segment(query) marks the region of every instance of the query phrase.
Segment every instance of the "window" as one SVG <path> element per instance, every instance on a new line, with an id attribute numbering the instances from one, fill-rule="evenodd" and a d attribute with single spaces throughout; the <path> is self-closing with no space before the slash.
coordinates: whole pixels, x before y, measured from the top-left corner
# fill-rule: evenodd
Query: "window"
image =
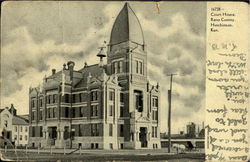
<path id="1" fill-rule="evenodd" d="M 5 127 L 8 127 L 8 121 L 6 119 L 4 122 Z"/>
<path id="2" fill-rule="evenodd" d="M 15 126 L 15 132 L 17 132 L 17 126 Z"/>
<path id="3" fill-rule="evenodd" d="M 40 128 L 39 132 L 40 132 L 39 136 L 42 137 L 43 137 L 42 127 L 43 128 L 42 126 L 39 126 L 39 130 Z"/>
<path id="4" fill-rule="evenodd" d="M 56 108 L 48 108 L 47 111 L 47 117 L 50 118 L 56 118 Z"/>
<path id="5" fill-rule="evenodd" d="M 139 63 L 140 74 L 143 74 L 143 64 L 144 63 L 140 62 Z"/>
<path id="6" fill-rule="evenodd" d="M 114 144 L 110 143 L 110 149 L 113 149 L 113 145 Z"/>
<path id="7" fill-rule="evenodd" d="M 123 72 L 123 61 L 119 61 L 119 71 L 120 73 Z"/>
<path id="8" fill-rule="evenodd" d="M 80 117 L 83 117 L 84 115 L 84 107 L 80 107 Z"/>
<path id="9" fill-rule="evenodd" d="M 124 125 L 122 123 L 120 126 L 120 137 L 124 137 Z"/>
<path id="10" fill-rule="evenodd" d="M 43 113 L 41 109 L 39 112 L 39 120 L 42 120 L 43 118 Z"/>
<path id="11" fill-rule="evenodd" d="M 113 124 L 109 124 L 109 136 L 113 136 Z"/>
<path id="12" fill-rule="evenodd" d="M 26 134 L 25 137 L 26 142 L 28 139 Z"/>
<path id="13" fill-rule="evenodd" d="M 82 102 L 82 93 L 80 93 L 79 96 L 79 102 Z"/>
<path id="14" fill-rule="evenodd" d="M 153 100 L 153 107 L 158 107 L 158 97 L 154 97 Z"/>
<path id="15" fill-rule="evenodd" d="M 143 110 L 143 96 L 142 91 L 135 90 L 134 92 L 135 98 L 135 106 L 138 112 L 142 112 Z"/>
<path id="16" fill-rule="evenodd" d="M 113 105 L 109 105 L 109 116 L 113 116 Z"/>
<path id="17" fill-rule="evenodd" d="M 153 125 L 152 130 L 152 137 L 155 137 L 156 139 L 157 135 L 157 127 L 154 127 Z"/>
<path id="18" fill-rule="evenodd" d="M 22 132 L 22 126 L 20 126 L 20 132 Z"/>
<path id="19" fill-rule="evenodd" d="M 17 135 L 15 135 L 14 138 L 14 140 L 17 140 Z"/>
<path id="20" fill-rule="evenodd" d="M 92 91 L 91 94 L 91 101 L 95 101 L 98 100 L 98 93 L 95 89 L 95 91 Z"/>
<path id="21" fill-rule="evenodd" d="M 71 117 L 74 118 L 75 118 L 75 109 L 76 108 L 72 107 L 71 112 Z"/>
<path id="22" fill-rule="evenodd" d="M 98 124 L 91 124 L 91 136 L 99 136 Z"/>
<path id="23" fill-rule="evenodd" d="M 65 103 L 69 103 L 69 94 L 65 94 Z"/>
<path id="24" fill-rule="evenodd" d="M 113 73 L 119 73 L 123 72 L 123 61 L 115 61 L 117 62 L 113 62 L 112 65 L 112 69 Z"/>
<path id="25" fill-rule="evenodd" d="M 31 103 L 31 107 L 34 108 L 35 106 L 35 99 L 32 99 Z"/>
<path id="26" fill-rule="evenodd" d="M 35 113 L 36 112 L 32 111 L 31 118 L 31 120 L 35 120 Z"/>
<path id="27" fill-rule="evenodd" d="M 153 110 L 152 113 L 152 120 L 158 120 L 158 111 Z"/>
<path id="28" fill-rule="evenodd" d="M 44 99 L 40 98 L 39 103 L 40 107 L 44 106 L 43 105 L 43 100 Z"/>
<path id="29" fill-rule="evenodd" d="M 28 130 L 28 127 L 26 125 L 25 127 L 25 132 L 29 131 Z"/>
<path id="30" fill-rule="evenodd" d="M 91 116 L 93 117 L 94 116 L 98 116 L 98 105 L 92 105 L 91 108 Z"/>
<path id="31" fill-rule="evenodd" d="M 35 137 L 35 127 L 31 127 L 32 137 Z"/>
<path id="32" fill-rule="evenodd" d="M 65 107 L 65 117 L 68 118 L 69 116 L 69 107 Z"/>
<path id="33" fill-rule="evenodd" d="M 48 103 L 49 105 L 51 103 L 51 99 L 49 94 L 47 97 Z"/>
<path id="34" fill-rule="evenodd" d="M 56 108 L 52 108 L 52 118 L 55 118 L 56 116 Z"/>
<path id="35" fill-rule="evenodd" d="M 136 59 L 136 73 L 139 74 L 143 75 L 143 62 L 141 61 L 137 61 Z"/>
<path id="36" fill-rule="evenodd" d="M 114 73 L 117 73 L 118 71 L 118 62 L 114 62 L 114 66 L 115 70 L 114 68 Z"/>
<path id="37" fill-rule="evenodd" d="M 57 99 L 57 95 L 55 93 L 53 96 L 53 103 L 54 103 L 58 102 L 56 101 Z"/>
<path id="38" fill-rule="evenodd" d="M 115 95 L 114 90 L 110 90 L 109 93 L 109 99 L 110 101 L 114 101 L 115 97 Z"/>
<path id="39" fill-rule="evenodd" d="M 123 110 L 124 112 L 123 106 L 120 106 L 120 117 L 124 117 L 124 113 Z"/>
<path id="40" fill-rule="evenodd" d="M 140 62 L 136 61 L 136 71 L 137 75 L 139 72 L 139 63 Z"/>
<path id="41" fill-rule="evenodd" d="M 76 94 L 73 94 L 72 97 L 72 103 L 75 103 L 76 101 Z"/>
<path id="42" fill-rule="evenodd" d="M 124 100 L 124 93 L 120 93 L 120 102 L 122 102 L 123 104 Z"/>
<path id="43" fill-rule="evenodd" d="M 20 135 L 20 140 L 22 140 L 22 135 Z"/>
<path id="44" fill-rule="evenodd" d="M 47 117 L 50 118 L 51 118 L 50 109 L 49 107 L 47 110 Z"/>

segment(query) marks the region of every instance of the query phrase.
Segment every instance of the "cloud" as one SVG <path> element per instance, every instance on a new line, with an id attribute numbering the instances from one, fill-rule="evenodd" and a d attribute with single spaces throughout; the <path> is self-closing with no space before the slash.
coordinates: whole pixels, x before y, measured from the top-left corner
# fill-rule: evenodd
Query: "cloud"
<path id="1" fill-rule="evenodd" d="M 148 73 L 151 80 L 160 82 L 161 92 L 161 106 L 162 130 L 166 130 L 168 108 L 167 93 L 170 84 L 169 80 L 170 80 L 169 74 L 173 73 L 178 75 L 173 76 L 172 115 L 172 120 L 175 126 L 172 130 L 177 133 L 177 129 L 183 127 L 186 123 L 191 122 L 201 123 L 205 119 L 204 110 L 205 86 L 205 35 L 201 36 L 194 33 L 190 27 L 190 25 L 182 13 L 176 13 L 171 17 L 169 25 L 160 28 L 157 23 L 152 20 L 145 19 L 143 15 L 137 14 L 144 30 L 148 51 L 149 71 Z M 197 119 L 197 112 L 201 115 Z"/>
<path id="2" fill-rule="evenodd" d="M 20 113 L 28 113 L 28 90 L 30 86 L 38 86 L 38 84 L 42 82 L 43 75 L 49 75 L 52 68 L 55 68 L 61 71 L 63 63 L 71 60 L 76 62 L 76 69 L 79 69 L 83 67 L 85 60 L 90 64 L 97 63 L 99 58 L 95 57 L 98 51 L 98 47 L 102 45 L 104 40 L 108 40 L 113 21 L 116 13 L 110 12 L 108 9 L 119 10 L 120 5 L 107 5 L 103 10 L 105 14 L 102 16 L 108 20 L 103 26 L 101 29 L 91 26 L 82 33 L 81 40 L 77 44 L 73 43 L 73 44 L 64 41 L 63 34 L 61 43 L 59 43 L 53 39 L 49 39 L 41 41 L 35 41 L 33 37 L 34 37 L 26 26 L 17 27 L 6 34 L 8 39 L 12 41 L 2 46 L 1 67 L 1 97 L 2 95 L 1 106 L 3 107 L 7 106 L 11 103 L 15 103 L 16 107 L 26 107 Z M 25 96 L 26 100 L 21 102 L 20 103 L 20 97 Z"/>

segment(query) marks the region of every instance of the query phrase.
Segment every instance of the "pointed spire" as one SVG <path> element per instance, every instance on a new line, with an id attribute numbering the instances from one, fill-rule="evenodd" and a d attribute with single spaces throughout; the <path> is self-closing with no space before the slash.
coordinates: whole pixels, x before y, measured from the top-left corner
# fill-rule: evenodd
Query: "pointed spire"
<path id="1" fill-rule="evenodd" d="M 110 41 L 110 45 L 113 45 L 128 41 L 131 41 L 141 45 L 144 45 L 144 38 L 143 33 L 140 22 L 139 21 L 133 10 L 131 9 L 130 5 L 126 2 L 124 5 L 124 6 L 118 15 L 113 25 L 113 27 L 111 33 Z"/>

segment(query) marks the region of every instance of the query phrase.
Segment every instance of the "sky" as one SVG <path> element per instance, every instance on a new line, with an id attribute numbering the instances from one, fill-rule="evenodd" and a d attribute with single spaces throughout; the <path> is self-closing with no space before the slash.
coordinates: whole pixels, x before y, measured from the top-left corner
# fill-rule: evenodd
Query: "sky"
<path id="1" fill-rule="evenodd" d="M 98 63 L 99 60 L 96 55 L 98 51 L 98 47 L 102 46 L 104 41 L 109 42 L 111 29 L 116 17 L 123 6 L 125 2 L 79 2 L 75 1 L 71 2 L 67 1 L 35 2 L 4 2 L 2 6 L 1 29 L 1 109 L 13 103 L 19 114 L 28 114 L 28 95 L 29 87 L 35 87 L 42 83 L 42 78 L 51 74 L 51 69 L 61 70 L 64 63 L 72 59 L 76 64 L 76 69 L 83 67 L 85 62 L 92 64 Z M 172 115 L 172 122 L 173 134 L 183 129 L 188 122 L 194 122 L 201 125 L 205 118 L 205 57 L 206 11 L 206 2 L 200 2 L 159 2 L 157 7 L 157 3 L 153 2 L 128 2 L 136 14 L 140 22 L 142 27 L 147 48 L 148 58 L 148 75 L 150 81 L 155 84 L 159 82 L 161 90 L 161 131 L 165 133 L 167 126 L 167 113 L 168 107 L 167 96 L 167 92 L 169 88 L 169 74 L 174 73 L 178 74 L 173 78 Z"/>

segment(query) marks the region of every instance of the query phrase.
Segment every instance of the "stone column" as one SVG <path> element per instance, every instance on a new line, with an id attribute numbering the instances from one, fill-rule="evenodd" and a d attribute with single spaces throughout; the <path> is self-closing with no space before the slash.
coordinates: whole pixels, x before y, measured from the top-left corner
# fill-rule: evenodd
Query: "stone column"
<path id="1" fill-rule="evenodd" d="M 139 141 L 139 132 L 137 130 L 136 135 L 136 141 Z"/>
<path id="2" fill-rule="evenodd" d="M 43 138 L 46 139 L 46 132 L 47 131 L 43 130 Z"/>
<path id="3" fill-rule="evenodd" d="M 47 131 L 45 131 L 45 139 L 49 139 L 49 132 Z"/>
<path id="4" fill-rule="evenodd" d="M 61 137 L 60 138 L 62 141 L 64 138 L 64 130 L 61 130 L 60 133 Z"/>
<path id="5" fill-rule="evenodd" d="M 60 130 L 57 130 L 57 139 L 61 139 L 60 136 Z"/>

